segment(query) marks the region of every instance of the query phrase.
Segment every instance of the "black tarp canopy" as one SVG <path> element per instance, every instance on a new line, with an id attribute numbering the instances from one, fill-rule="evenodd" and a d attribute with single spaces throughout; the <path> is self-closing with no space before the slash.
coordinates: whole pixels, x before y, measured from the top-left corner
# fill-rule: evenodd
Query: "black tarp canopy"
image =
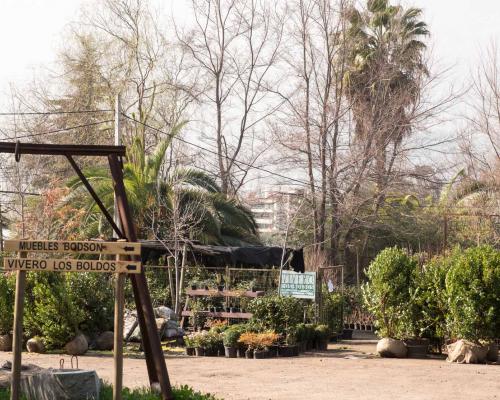
<path id="1" fill-rule="evenodd" d="M 188 260 L 207 267 L 218 268 L 229 266 L 241 268 L 264 268 L 279 267 L 282 261 L 283 251 L 282 247 L 255 246 L 244 246 L 240 247 L 204 245 L 192 242 L 180 243 L 181 250 L 186 245 Z M 172 242 L 165 242 L 157 240 L 145 240 L 141 241 L 143 262 L 158 260 L 162 256 L 171 254 L 175 247 Z M 286 248 L 283 260 L 286 266 L 290 266 L 295 272 L 304 272 L 305 268 L 304 263 L 303 250 Z"/>

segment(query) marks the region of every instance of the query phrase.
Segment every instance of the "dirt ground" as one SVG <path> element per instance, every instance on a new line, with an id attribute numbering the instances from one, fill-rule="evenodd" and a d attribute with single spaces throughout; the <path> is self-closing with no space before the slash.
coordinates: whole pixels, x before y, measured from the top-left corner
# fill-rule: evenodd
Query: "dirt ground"
<path id="1" fill-rule="evenodd" d="M 168 370 L 173 384 L 187 384 L 201 391 L 213 393 L 226 400 L 294 400 L 299 399 L 388 400 L 485 400 L 500 399 L 500 365 L 465 365 L 449 364 L 442 359 L 434 358 L 422 360 L 414 359 L 383 359 L 373 356 L 376 341 L 359 341 L 354 340 L 330 345 L 328 351 L 302 355 L 297 358 L 277 358 L 261 360 L 232 359 L 205 357 L 199 358 L 174 355 L 166 357 Z M 146 386 L 148 382 L 144 359 L 126 358 L 124 362 L 124 385 L 130 387 Z M 113 372 L 113 358 L 106 356 L 85 356 L 79 358 L 79 368 L 95 369 L 103 380 L 111 381 Z M 61 355 L 40 355 L 23 353 L 23 363 L 32 363 L 44 367 L 58 368 Z M 10 354 L 4 353 L 5 359 L 10 359 Z M 67 366 L 70 358 L 65 356 Z"/>

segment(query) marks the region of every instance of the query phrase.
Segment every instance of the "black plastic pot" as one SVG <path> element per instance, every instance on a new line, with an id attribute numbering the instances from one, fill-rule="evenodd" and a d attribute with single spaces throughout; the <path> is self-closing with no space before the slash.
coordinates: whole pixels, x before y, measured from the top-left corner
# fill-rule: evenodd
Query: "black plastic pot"
<path id="1" fill-rule="evenodd" d="M 236 358 L 237 356 L 237 348 L 235 347 L 230 347 L 224 346 L 225 357 L 230 358 Z"/>
<path id="2" fill-rule="evenodd" d="M 264 359 L 269 358 L 269 351 L 267 350 L 255 350 L 253 356 L 254 354 L 254 359 Z"/>
<path id="3" fill-rule="evenodd" d="M 328 348 L 328 340 L 327 338 L 324 338 L 316 340 L 316 349 L 320 351 L 326 351 Z"/>
<path id="4" fill-rule="evenodd" d="M 218 291 L 221 292 L 224 290 L 224 286 L 221 285 L 217 287 Z"/>
<path id="5" fill-rule="evenodd" d="M 352 338 L 353 333 L 353 329 L 344 329 L 342 333 L 342 339 L 349 340 L 353 339 Z"/>
<path id="6" fill-rule="evenodd" d="M 280 357 L 291 357 L 298 356 L 299 354 L 299 350 L 297 345 L 285 346 L 287 345 L 283 346 L 279 346 L 278 353 Z"/>
<path id="7" fill-rule="evenodd" d="M 430 343 L 429 339 L 421 338 L 417 339 L 408 339 L 404 341 L 407 348 L 407 358 L 426 358 L 428 353 L 429 347 L 429 343 Z"/>
<path id="8" fill-rule="evenodd" d="M 186 347 L 185 349 L 187 357 L 188 356 L 195 356 L 196 354 L 195 348 L 193 347 Z"/>
<path id="9" fill-rule="evenodd" d="M 279 350 L 279 346 L 278 345 L 274 345 L 269 347 L 269 357 L 277 357 L 278 355 Z"/>
<path id="10" fill-rule="evenodd" d="M 254 351 L 253 349 L 247 349 L 245 352 L 245 358 L 248 359 L 253 359 L 253 355 Z"/>
<path id="11" fill-rule="evenodd" d="M 206 349 L 200 347 L 196 347 L 195 350 L 195 355 L 199 357 L 205 356 L 206 354 Z"/>
<path id="12" fill-rule="evenodd" d="M 192 286 L 191 284 L 191 289 L 194 290 L 198 289 L 197 288 L 197 285 L 193 284 Z"/>
<path id="13" fill-rule="evenodd" d="M 212 357 L 217 357 L 218 355 L 218 349 L 216 348 L 209 348 L 205 349 L 205 356 Z"/>

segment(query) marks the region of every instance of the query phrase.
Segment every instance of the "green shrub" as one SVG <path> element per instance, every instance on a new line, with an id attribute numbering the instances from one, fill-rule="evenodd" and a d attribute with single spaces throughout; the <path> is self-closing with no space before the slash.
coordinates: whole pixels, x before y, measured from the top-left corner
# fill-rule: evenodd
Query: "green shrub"
<path id="1" fill-rule="evenodd" d="M 422 336 L 432 338 L 443 338 L 447 336 L 446 319 L 448 308 L 446 290 L 446 277 L 451 265 L 454 254 L 450 256 L 438 256 L 424 264 L 422 272 L 419 276 L 417 284 L 421 291 L 419 298 L 422 309 Z"/>
<path id="2" fill-rule="evenodd" d="M 237 346 L 238 340 L 242 333 L 241 329 L 238 325 L 234 325 L 229 328 L 224 332 L 223 341 L 224 346 L 229 347 L 233 347 Z"/>
<path id="3" fill-rule="evenodd" d="M 331 332 L 328 326 L 323 324 L 319 325 L 318 324 L 315 328 L 315 338 L 319 340 L 327 340 L 330 338 Z"/>
<path id="4" fill-rule="evenodd" d="M 499 333 L 500 319 L 500 298 L 499 294 L 500 282 L 500 252 L 489 246 L 482 246 L 468 249 L 455 256 L 446 278 L 446 291 L 448 299 L 449 312 L 446 319 L 452 336 L 473 341 L 492 339 Z"/>
<path id="5" fill-rule="evenodd" d="M 0 275 L 0 334 L 5 335 L 12 331 L 13 324 L 14 295 L 15 289 L 15 275 L 1 272 Z M 2 261 L 0 257 L 0 262 Z"/>
<path id="6" fill-rule="evenodd" d="M 395 248 L 388 248 L 379 253 L 375 259 L 370 265 L 366 273 L 368 281 L 363 287 L 363 294 L 365 302 L 370 312 L 372 312 L 375 318 L 375 323 L 378 331 L 381 336 L 395 338 L 404 338 L 407 334 L 407 328 L 403 321 L 408 315 L 408 310 L 412 296 L 412 291 L 415 286 L 415 280 L 417 272 L 417 262 L 402 250 L 394 247 Z"/>
<path id="7" fill-rule="evenodd" d="M 344 305 L 344 297 L 341 293 L 337 291 L 330 293 L 324 287 L 323 292 L 323 309 L 324 321 L 329 327 L 332 332 L 342 333 L 343 327 L 343 323 L 344 313 L 343 309 Z"/>
<path id="8" fill-rule="evenodd" d="M 73 338 L 78 331 L 80 325 L 85 319 L 85 311 L 79 307 L 70 293 L 65 276 L 67 274 L 55 273 L 29 273 L 27 287 L 30 288 L 26 292 L 28 298 L 26 310 L 26 316 L 24 320 L 26 333 L 30 336 L 42 336 L 48 349 L 60 348 Z"/>
<path id="9" fill-rule="evenodd" d="M 257 322 L 262 325 L 266 329 L 271 330 L 283 336 L 287 333 L 287 328 L 293 326 L 293 327 L 302 322 L 303 318 L 303 313 L 302 304 L 299 299 L 289 297 L 274 295 L 270 295 L 268 296 L 260 297 L 255 299 L 250 303 L 249 308 L 253 315 L 252 320 Z"/>
<path id="10" fill-rule="evenodd" d="M 186 385 L 172 388 L 174 400 L 219 400 L 211 394 L 203 394 L 193 389 Z M 147 388 L 137 389 L 131 389 L 125 388 L 122 392 L 123 396 L 123 400 L 160 400 L 161 396 Z M 101 390 L 100 399 L 103 400 L 111 400 L 113 391 L 110 385 L 104 384 Z M 10 390 L 6 389 L 0 389 L 0 400 L 10 400 Z M 26 399 L 22 395 L 21 400 Z"/>
<path id="11" fill-rule="evenodd" d="M 92 335 L 106 331 L 113 330 L 114 318 L 114 285 L 110 275 L 97 273 L 69 273 L 65 275 L 68 294 L 78 309 L 82 310 L 84 314 L 83 320 L 77 328 L 81 331 Z"/>

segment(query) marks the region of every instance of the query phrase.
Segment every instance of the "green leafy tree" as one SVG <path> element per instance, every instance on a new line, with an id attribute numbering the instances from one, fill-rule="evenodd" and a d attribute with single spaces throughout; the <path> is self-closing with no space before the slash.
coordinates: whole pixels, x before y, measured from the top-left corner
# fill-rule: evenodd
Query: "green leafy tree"
<path id="1" fill-rule="evenodd" d="M 173 137 L 182 126 L 178 126 L 169 138 L 162 141 L 150 156 L 144 153 L 142 139 L 137 137 L 127 152 L 127 160 L 124 164 L 124 182 L 134 219 L 141 238 L 168 236 L 172 237 L 172 232 L 178 225 L 191 236 L 186 238 L 197 239 L 210 244 L 224 244 L 259 243 L 254 219 L 250 211 L 235 199 L 230 199 L 222 193 L 216 182 L 207 174 L 198 170 L 186 168 L 169 168 L 165 166 L 166 156 Z M 81 229 L 86 236 L 96 236 L 102 232 L 102 218 L 96 205 L 86 194 L 79 179 L 74 177 L 68 184 L 72 191 L 69 199 L 87 210 Z M 107 208 L 111 210 L 113 206 L 113 184 L 107 168 L 87 168 L 84 172 Z"/>
<path id="2" fill-rule="evenodd" d="M 0 335 L 8 334 L 12 331 L 13 323 L 14 294 L 15 282 L 15 275 L 2 272 L 0 274 Z M 1 257 L 0 261 L 4 261 Z"/>
<path id="3" fill-rule="evenodd" d="M 378 202 L 383 202 L 383 191 L 387 184 L 397 151 L 404 137 L 410 133 L 412 128 L 412 110 L 419 101 L 423 77 L 428 73 L 423 58 L 423 53 L 426 47 L 422 40 L 428 33 L 427 26 L 420 18 L 422 13 L 420 9 L 391 5 L 388 0 L 368 0 L 366 11 L 360 11 L 353 7 L 349 13 L 350 28 L 348 33 L 351 45 L 348 53 L 349 67 L 345 75 L 348 97 L 351 103 L 356 126 L 356 134 L 365 149 L 366 154 L 374 154 L 376 182 L 380 198 Z"/>

